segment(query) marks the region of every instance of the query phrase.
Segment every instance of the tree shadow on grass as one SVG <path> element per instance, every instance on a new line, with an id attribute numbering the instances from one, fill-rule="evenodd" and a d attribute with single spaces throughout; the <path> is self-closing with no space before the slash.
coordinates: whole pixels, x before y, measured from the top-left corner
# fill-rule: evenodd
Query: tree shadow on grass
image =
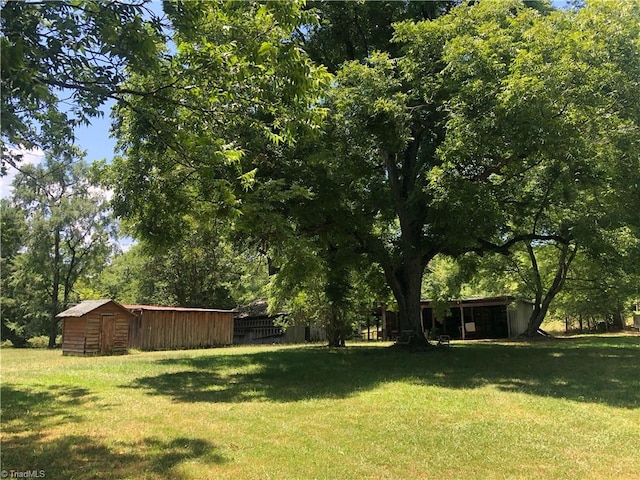
<path id="1" fill-rule="evenodd" d="M 343 349 L 311 348 L 307 347 L 270 350 L 247 354 L 209 355 L 192 358 L 162 359 L 159 363 L 184 370 L 140 378 L 128 387 L 146 389 L 150 394 L 168 396 L 179 402 L 227 402 L 268 401 L 287 402 L 318 398 L 345 398 L 387 382 L 401 382 L 455 389 L 469 389 L 490 386 L 507 391 L 629 408 L 640 408 L 640 343 L 637 338 L 622 337 L 611 341 L 592 340 L 521 343 L 494 343 L 484 342 L 457 344 L 422 353 L 409 353 L 390 348 L 354 347 Z"/>
<path id="2" fill-rule="evenodd" d="M 504 343 L 500 344 L 482 343 L 466 345 L 464 355 L 457 356 L 438 369 L 436 382 L 422 378 L 420 383 L 431 383 L 439 386 L 457 388 L 470 388 L 493 386 L 499 390 L 583 402 L 605 404 L 610 406 L 633 409 L 640 407 L 640 343 L 637 338 L 620 338 L 611 343 L 595 339 L 572 339 L 516 344 Z"/>
<path id="3" fill-rule="evenodd" d="M 0 388 L 2 428 L 3 432 L 14 433 L 19 431 L 36 430 L 42 428 L 47 425 L 58 424 L 80 421 L 82 417 L 78 415 L 78 407 L 93 398 L 90 390 L 81 387 L 59 386 L 36 386 L 30 388 L 9 384 L 2 384 Z"/>
<path id="4" fill-rule="evenodd" d="M 146 438 L 136 443 L 127 443 L 121 442 L 115 445 L 107 445 L 93 437 L 84 435 L 71 435 L 45 440 L 38 434 L 16 436 L 2 442 L 2 470 L 29 471 L 44 471 L 46 478 L 67 479 L 108 480 L 124 478 L 170 478 L 175 479 L 188 478 L 175 468 L 184 462 L 193 461 L 206 465 L 227 463 L 227 460 L 215 445 L 203 439 L 182 437 L 166 441 L 155 438 Z"/>
<path id="5" fill-rule="evenodd" d="M 56 386 L 44 389 L 2 384 L 2 469 L 6 471 L 44 473 L 47 478 L 65 478 L 102 480 L 122 478 L 149 478 L 149 472 L 157 474 L 151 478 L 183 478 L 175 468 L 185 461 L 195 461 L 206 464 L 221 464 L 227 461 L 216 446 L 208 441 L 197 438 L 181 437 L 166 441 L 156 438 L 145 438 L 136 442 L 103 443 L 99 438 L 85 435 L 69 435 L 55 436 L 56 427 L 62 427 L 69 422 L 87 420 L 75 412 L 81 410 L 83 404 L 93 398 L 91 391 L 83 388 Z"/>

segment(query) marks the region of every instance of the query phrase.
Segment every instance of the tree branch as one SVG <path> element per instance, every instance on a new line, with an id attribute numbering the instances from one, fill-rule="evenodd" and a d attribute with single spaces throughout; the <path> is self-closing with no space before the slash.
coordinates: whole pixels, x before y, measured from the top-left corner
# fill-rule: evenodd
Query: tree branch
<path id="1" fill-rule="evenodd" d="M 553 241 L 565 245 L 569 244 L 571 239 L 556 234 L 546 235 L 532 233 L 530 234 L 524 234 L 515 236 L 509 240 L 502 244 L 498 244 L 479 238 L 475 239 L 481 246 L 468 251 L 482 255 L 489 252 L 498 253 L 504 255 L 510 255 L 510 249 L 516 244 L 520 242 L 541 241 Z"/>

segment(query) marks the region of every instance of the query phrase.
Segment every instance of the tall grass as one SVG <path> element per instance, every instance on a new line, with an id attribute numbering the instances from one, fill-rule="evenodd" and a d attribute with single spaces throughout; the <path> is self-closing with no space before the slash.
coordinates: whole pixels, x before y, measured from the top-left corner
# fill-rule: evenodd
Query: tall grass
<path id="1" fill-rule="evenodd" d="M 640 336 L 603 336 L 530 343 L 460 342 L 428 352 L 410 354 L 382 344 L 361 344 L 339 350 L 316 347 L 244 347 L 194 351 L 139 353 L 127 356 L 83 358 L 61 356 L 60 351 L 2 350 L 2 470 L 44 470 L 48 479 L 256 479 L 549 478 L 640 478 Z"/>

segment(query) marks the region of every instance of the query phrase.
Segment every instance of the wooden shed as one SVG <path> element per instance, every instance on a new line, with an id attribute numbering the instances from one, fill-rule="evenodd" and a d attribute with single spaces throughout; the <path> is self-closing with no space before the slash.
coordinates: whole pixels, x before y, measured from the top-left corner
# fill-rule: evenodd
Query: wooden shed
<path id="1" fill-rule="evenodd" d="M 278 320 L 282 320 L 287 315 L 283 313 L 270 314 L 268 311 L 268 302 L 266 298 L 261 298 L 255 300 L 248 304 L 240 307 L 234 320 L 234 325 L 233 344 L 261 344 L 284 343 L 285 329 L 279 324 Z"/>
<path id="2" fill-rule="evenodd" d="M 138 305 L 125 305 L 124 307 L 136 315 L 129 324 L 128 341 L 129 347 L 141 350 L 163 350 L 205 348 L 232 344 L 233 340 L 234 316 L 234 310 L 224 310 L 193 308 Z"/>
<path id="3" fill-rule="evenodd" d="M 129 323 L 131 319 L 135 318 L 134 314 L 113 300 L 105 299 L 103 300 L 87 300 L 58 314 L 57 317 L 63 320 L 62 350 L 64 355 L 74 355 L 85 356 L 100 355 L 123 354 L 127 353 Z"/>
<path id="4" fill-rule="evenodd" d="M 267 298 L 258 298 L 248 304 L 238 308 L 235 316 L 233 342 L 235 344 L 290 344 L 327 341 L 325 326 L 311 324 L 305 325 L 293 325 L 283 326 L 284 320 L 289 314 L 285 312 L 269 313 Z"/>

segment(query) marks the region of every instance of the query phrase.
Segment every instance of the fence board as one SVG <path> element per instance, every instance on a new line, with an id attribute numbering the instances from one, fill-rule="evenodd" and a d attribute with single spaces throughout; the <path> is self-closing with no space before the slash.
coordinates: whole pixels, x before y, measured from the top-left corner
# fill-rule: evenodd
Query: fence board
<path id="1" fill-rule="evenodd" d="M 130 306 L 131 311 L 138 313 L 138 318 L 132 321 L 129 326 L 128 346 L 144 350 L 154 350 L 199 348 L 231 344 L 233 340 L 233 311 L 212 311 L 197 309 L 181 309 L 172 310 L 168 307 L 154 310 L 154 307 Z"/>

